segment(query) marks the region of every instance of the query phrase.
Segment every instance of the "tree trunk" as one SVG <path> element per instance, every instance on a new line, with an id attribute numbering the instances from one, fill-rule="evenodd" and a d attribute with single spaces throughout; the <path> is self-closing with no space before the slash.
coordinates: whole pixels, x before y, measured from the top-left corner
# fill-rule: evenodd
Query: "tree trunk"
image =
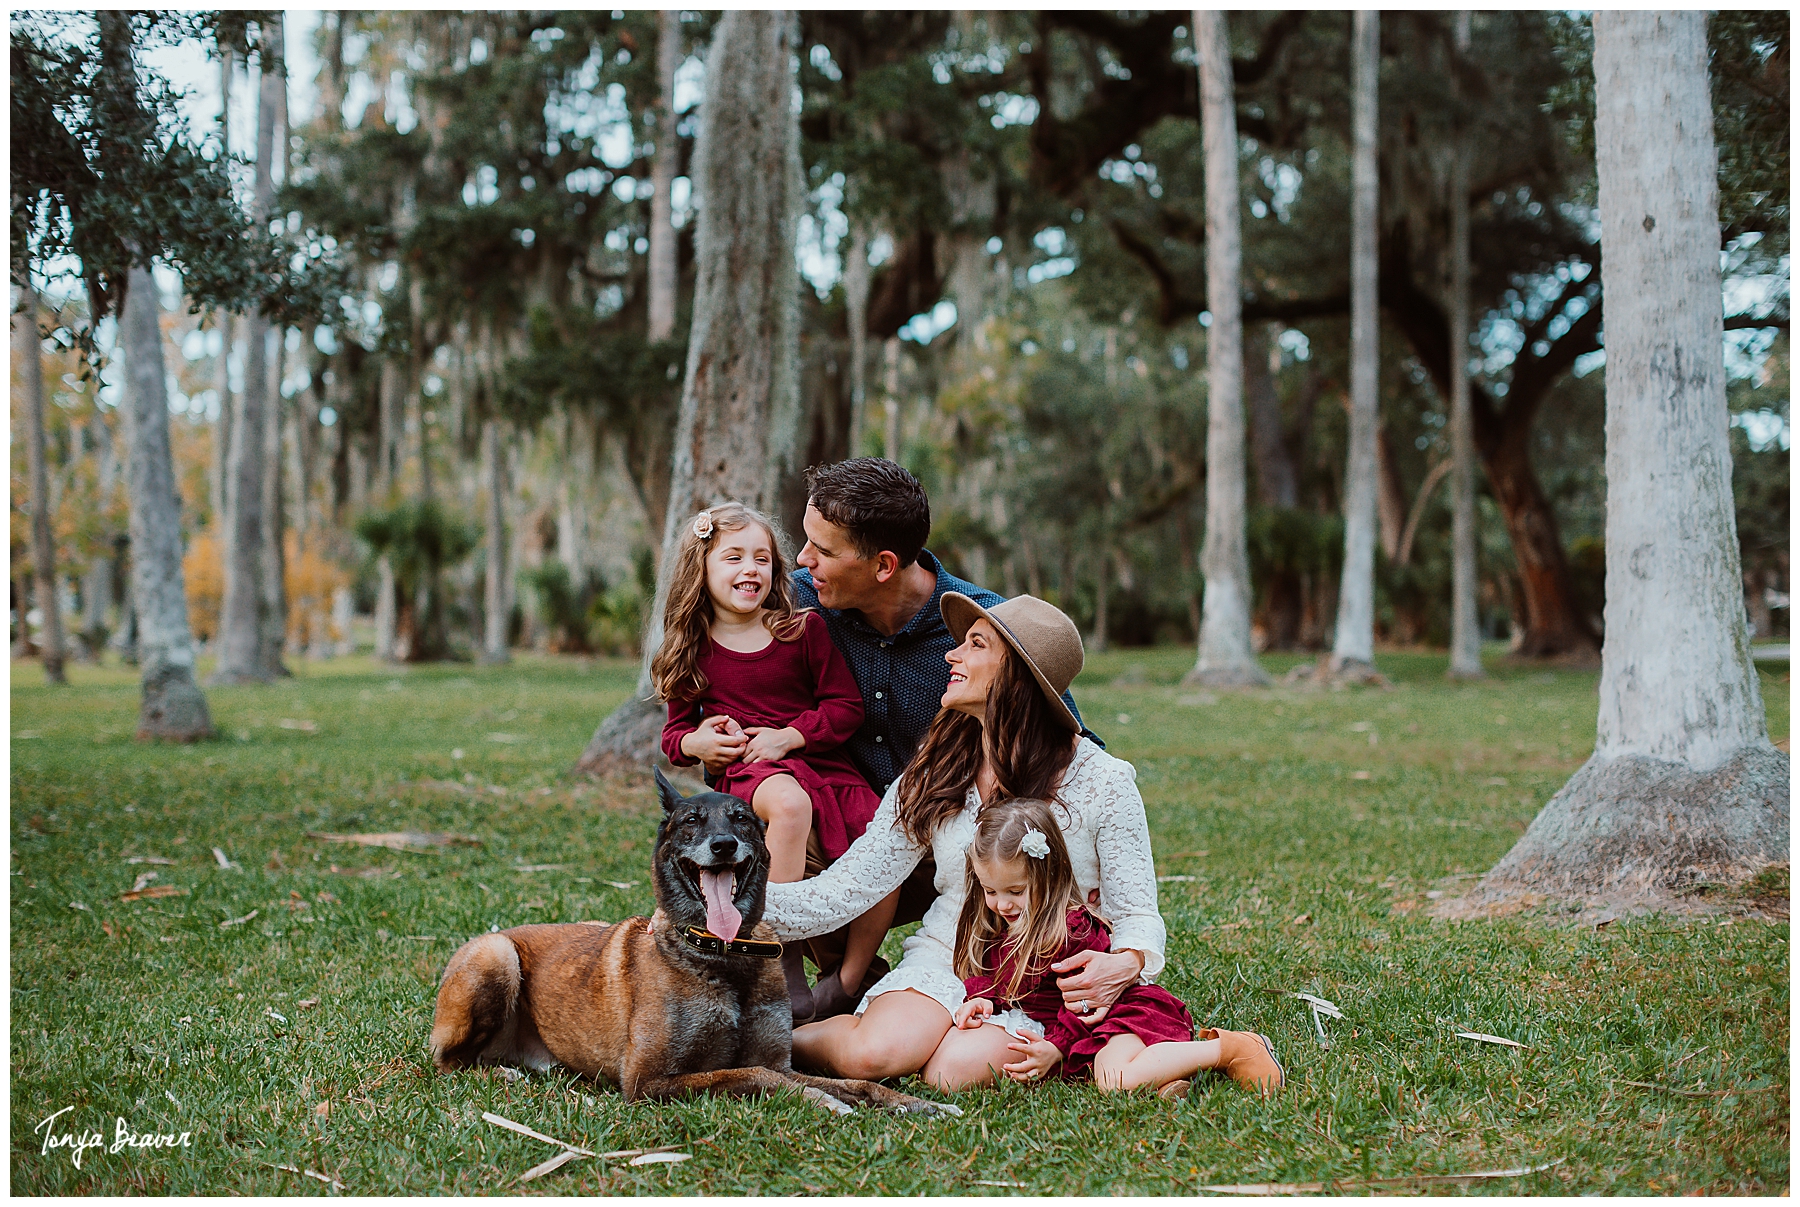
<path id="1" fill-rule="evenodd" d="M 1258 503 L 1265 507 L 1290 508 L 1298 505 L 1298 474 L 1293 456 L 1287 446 L 1281 400 L 1276 383 L 1280 347 L 1275 343 L 1276 323 L 1256 324 L 1256 335 L 1246 328 L 1243 355 L 1246 406 L 1254 464 Z"/>
<path id="2" fill-rule="evenodd" d="M 209 468 L 211 527 L 215 535 L 222 532 L 226 523 L 226 472 L 233 406 L 228 362 L 232 348 L 234 317 L 228 310 L 214 310 L 214 319 L 221 341 L 216 368 L 216 385 L 219 401 L 219 412 L 213 428 Z M 236 53 L 228 46 L 220 46 L 220 78 L 222 105 L 220 123 L 221 146 L 227 155 L 230 150 L 230 110 Z"/>
<path id="3" fill-rule="evenodd" d="M 900 462 L 902 450 L 901 408 L 899 394 L 901 345 L 897 336 L 891 336 L 884 343 L 884 384 L 885 406 L 884 455 L 890 461 Z"/>
<path id="4" fill-rule="evenodd" d="M 675 75 L 683 56 L 683 35 L 679 11 L 666 9 L 660 13 L 657 60 L 659 91 L 655 114 L 655 157 L 652 173 L 653 186 L 648 254 L 648 310 L 647 339 L 654 344 L 671 338 L 676 322 L 678 274 L 676 233 L 672 220 L 672 188 L 678 172 L 679 146 L 674 108 Z"/>
<path id="5" fill-rule="evenodd" d="M 843 271 L 850 360 L 851 413 L 847 443 L 850 457 L 860 456 L 867 422 L 867 404 L 868 309 L 871 275 L 868 259 L 868 235 L 866 226 L 859 223 L 852 230 Z"/>
<path id="6" fill-rule="evenodd" d="M 398 619 L 396 611 L 396 579 L 390 558 L 384 553 L 377 558 L 377 589 L 374 610 L 374 656 L 380 661 L 393 661 L 402 656 L 398 647 Z"/>
<path id="7" fill-rule="evenodd" d="M 194 678 L 194 653 L 183 578 L 180 503 L 170 451 L 166 381 L 156 288 L 147 269 L 132 268 L 119 327 L 126 363 L 126 405 L 130 408 L 128 485 L 132 607 L 142 685 L 142 701 L 136 737 L 191 742 L 210 736 L 212 729 L 207 703 Z"/>
<path id="8" fill-rule="evenodd" d="M 22 387 L 26 394 L 27 451 L 29 464 L 33 582 L 43 625 L 40 647 L 47 682 L 66 683 L 64 668 L 65 646 L 55 563 L 55 550 L 50 511 L 44 413 L 44 386 L 42 374 L 42 349 L 37 324 L 37 298 L 34 290 L 24 289 L 22 307 L 12 315 L 15 348 L 22 372 Z"/>
<path id="9" fill-rule="evenodd" d="M 1108 647 L 1109 612 L 1108 603 L 1110 591 L 1111 553 L 1109 546 L 1103 542 L 1096 551 L 1096 566 L 1097 584 L 1093 631 L 1089 646 L 1095 653 L 1104 653 Z"/>
<path id="10" fill-rule="evenodd" d="M 1468 368 L 1470 327 L 1469 292 L 1470 254 L 1469 217 L 1469 149 L 1467 133 L 1459 128 L 1453 136 L 1449 200 L 1451 224 L 1450 249 L 1450 283 L 1451 411 L 1449 428 L 1452 466 L 1452 613 L 1448 674 L 1451 679 L 1466 680 L 1483 678 L 1478 610 L 1477 521 L 1475 493 L 1475 467 Z M 1464 9 L 1456 16 L 1455 43 L 1458 56 L 1467 54 L 1471 41 L 1471 15 Z"/>
<path id="11" fill-rule="evenodd" d="M 267 431 L 272 414 L 267 343 L 270 325 L 257 311 L 245 318 L 246 355 L 243 388 L 238 397 L 227 458 L 225 499 L 228 521 L 223 531 L 222 556 L 225 583 L 217 639 L 218 661 L 210 681 L 223 684 L 267 681 L 274 673 L 264 651 L 268 601 L 266 578 L 266 479 L 269 473 Z M 257 222 L 266 221 L 273 205 L 272 164 L 282 76 L 267 59 L 260 65 L 253 212 Z"/>
<path id="12" fill-rule="evenodd" d="M 661 618 L 680 537 L 696 511 L 732 498 L 762 509 L 771 504 L 788 461 L 798 406 L 798 277 L 795 261 L 796 221 L 803 192 L 797 116 L 791 108 L 798 26 L 793 13 L 730 10 L 719 21 L 708 58 L 700 137 L 694 161 L 694 183 L 700 202 L 696 244 L 697 276 L 685 382 L 676 431 L 660 564 L 637 691 L 598 727 L 576 767 L 583 772 L 641 769 L 657 758 L 662 709 L 650 697 L 648 663 L 661 641 Z"/>
<path id="13" fill-rule="evenodd" d="M 1353 681 L 1373 675 L 1373 581 L 1376 516 L 1379 349 L 1379 317 L 1377 296 L 1378 212 L 1378 181 L 1376 157 L 1377 95 L 1379 60 L 1379 13 L 1358 10 L 1354 15 L 1353 50 L 1353 154 L 1351 403 L 1344 505 L 1345 551 L 1330 668 L 1335 676 Z"/>
<path id="14" fill-rule="evenodd" d="M 292 674 L 282 661 L 286 640 L 288 611 L 285 578 L 285 513 L 283 483 L 283 433 L 287 411 L 280 389 L 285 363 L 285 328 L 273 329 L 275 352 L 269 384 L 264 447 L 263 526 L 261 545 L 261 580 L 263 596 L 259 637 L 259 660 L 270 677 L 286 677 Z"/>
<path id="15" fill-rule="evenodd" d="M 1393 454 L 1390 435 L 1385 425 L 1378 424 L 1376 442 L 1377 496 L 1377 530 L 1379 546 L 1384 557 L 1391 563 L 1398 559 L 1408 509 L 1404 487 L 1398 464 Z"/>
<path id="16" fill-rule="evenodd" d="M 504 479 L 498 421 L 490 419 L 483 424 L 482 443 L 483 475 L 488 489 L 487 518 L 487 557 L 484 590 L 485 623 L 482 661 L 494 664 L 509 662 L 507 610 L 505 605 L 506 539 L 504 508 Z"/>
<path id="17" fill-rule="evenodd" d="M 1593 20 L 1598 185 L 1609 300 L 1606 347 L 1607 596 L 1597 740 L 1593 756 L 1546 806 L 1521 840 L 1482 881 L 1475 896 L 1489 902 L 1526 891 L 1592 899 L 1648 899 L 1696 883 L 1738 880 L 1788 858 L 1789 758 L 1772 748 L 1744 625 L 1726 410 L 1719 259 L 1717 162 L 1713 139 L 1704 12 L 1597 12 Z"/>
<path id="18" fill-rule="evenodd" d="M 1203 592 L 1197 662 L 1183 681 L 1221 687 L 1261 686 L 1270 683 L 1252 651 L 1250 618 L 1252 595 L 1246 540 L 1245 427 L 1243 400 L 1243 332 L 1241 314 L 1238 148 L 1230 51 L 1224 12 L 1195 9 L 1193 14 L 1204 145 L 1205 234 L 1209 304 L 1213 320 L 1208 335 L 1207 511 L 1202 551 Z"/>

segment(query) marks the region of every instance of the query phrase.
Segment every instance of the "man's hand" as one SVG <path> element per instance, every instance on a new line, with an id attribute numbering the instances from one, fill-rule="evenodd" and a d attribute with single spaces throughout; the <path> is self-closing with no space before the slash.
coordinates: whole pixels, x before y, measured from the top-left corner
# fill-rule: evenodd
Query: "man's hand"
<path id="1" fill-rule="evenodd" d="M 1083 1022 L 1091 1026 L 1103 1020 L 1123 991 L 1136 981 L 1142 970 L 1144 958 L 1142 953 L 1128 949 L 1120 952 L 1081 951 L 1066 959 L 1051 965 L 1051 970 L 1059 974 L 1058 985 L 1063 995 L 1065 1006 Z"/>
<path id="2" fill-rule="evenodd" d="M 701 762 L 707 773 L 715 777 L 721 774 L 733 763 L 742 759 L 749 742 L 747 734 L 734 719 L 723 715 L 713 715 L 703 719 L 697 729 L 683 737 L 680 747 L 682 753 Z"/>
<path id="3" fill-rule="evenodd" d="M 1062 1054 L 1058 1048 L 1047 1040 L 1039 1038 L 1017 1040 L 1007 1045 L 1008 1050 L 1020 1053 L 1021 1057 L 1017 1062 L 1001 1066 L 1002 1070 L 1015 1081 L 1027 1083 L 1042 1080 L 1062 1059 Z"/>
<path id="4" fill-rule="evenodd" d="M 983 1020 L 994 1014 L 994 1005 L 990 1000 L 983 998 L 972 998 L 966 1000 L 957 1010 L 953 1019 L 955 1027 L 962 1029 L 973 1029 L 982 1025 Z"/>
<path id="5" fill-rule="evenodd" d="M 805 748 L 805 737 L 792 727 L 776 728 L 756 726 L 744 729 L 743 733 L 748 736 L 748 744 L 741 761 L 748 764 L 764 761 L 778 761 L 793 752 Z"/>

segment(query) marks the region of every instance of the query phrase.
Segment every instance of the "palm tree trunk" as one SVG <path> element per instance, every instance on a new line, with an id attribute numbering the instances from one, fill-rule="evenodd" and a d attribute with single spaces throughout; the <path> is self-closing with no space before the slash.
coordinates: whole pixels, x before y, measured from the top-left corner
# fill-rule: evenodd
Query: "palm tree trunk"
<path id="1" fill-rule="evenodd" d="M 650 697 L 648 665 L 661 640 L 661 617 L 681 536 L 696 511 L 731 498 L 765 509 L 777 495 L 781 473 L 790 461 L 798 403 L 798 275 L 795 266 L 796 221 L 804 192 L 797 117 L 791 107 L 798 25 L 792 12 L 730 10 L 720 19 L 708 58 L 701 132 L 695 155 L 694 183 L 701 202 L 696 239 L 697 276 L 686 375 L 677 424 L 660 565 L 637 691 L 601 724 L 576 765 L 589 772 L 645 767 L 656 757 L 662 710 Z"/>
<path id="2" fill-rule="evenodd" d="M 684 54 L 683 39 L 679 10 L 663 10 L 660 15 L 657 58 L 659 89 L 655 113 L 655 158 L 652 171 L 653 187 L 648 254 L 648 308 L 647 339 L 654 343 L 669 339 L 675 330 L 678 274 L 676 235 L 672 220 L 672 188 L 678 172 L 679 146 L 674 108 L 675 75 Z"/>
<path id="3" fill-rule="evenodd" d="M 1483 903 L 1516 899 L 1520 893 L 1654 902 L 1697 883 L 1739 881 L 1789 858 L 1790 759 L 1772 747 L 1744 621 L 1727 418 L 1718 222 L 1718 179 L 1704 12 L 1602 12 L 1593 15 L 1598 197 L 1608 296 L 1606 319 L 1606 611 L 1596 749 L 1472 895 Z"/>
<path id="4" fill-rule="evenodd" d="M 26 395 L 27 443 L 33 579 L 42 622 L 41 654 L 46 681 L 59 684 L 67 682 L 64 669 L 65 649 L 50 511 L 44 414 L 44 384 L 42 374 L 42 349 L 37 324 L 38 300 L 34 289 L 21 289 L 22 304 L 11 317 L 15 346 L 22 373 L 21 385 Z"/>
<path id="5" fill-rule="evenodd" d="M 1468 361 L 1469 329 L 1469 150 L 1466 132 L 1459 129 L 1454 136 L 1449 203 L 1451 214 L 1450 279 L 1451 412 L 1449 429 L 1452 465 L 1452 616 L 1448 675 L 1453 679 L 1483 678 L 1477 598 L 1478 585 L 1475 468 Z M 1471 14 L 1463 9 L 1456 17 L 1455 40 L 1457 55 L 1466 55 L 1471 42 Z"/>
<path id="6" fill-rule="evenodd" d="M 1330 670 L 1335 676 L 1354 681 L 1373 675 L 1374 554 L 1376 522 L 1379 355 L 1379 316 L 1377 299 L 1378 183 L 1376 156 L 1377 91 L 1379 60 L 1379 13 L 1359 10 L 1353 17 L 1353 153 L 1351 399 L 1344 509 L 1345 549 Z"/>
<path id="7" fill-rule="evenodd" d="M 183 579 L 180 504 L 170 450 L 165 371 L 155 283 L 147 270 L 135 267 L 130 273 L 119 327 L 126 363 L 129 515 L 131 597 L 142 686 L 142 701 L 136 737 L 187 742 L 209 737 L 212 729 L 207 701 L 194 680 L 194 652 Z"/>
<path id="8" fill-rule="evenodd" d="M 1245 432 L 1238 159 L 1235 100 L 1225 14 L 1219 10 L 1193 11 L 1204 145 L 1205 231 L 1209 308 L 1213 317 L 1207 340 L 1208 379 L 1207 506 L 1202 555 L 1203 591 L 1197 662 L 1184 681 L 1212 686 L 1262 686 L 1271 682 L 1252 651 L 1250 616 L 1252 597 L 1246 538 Z"/>

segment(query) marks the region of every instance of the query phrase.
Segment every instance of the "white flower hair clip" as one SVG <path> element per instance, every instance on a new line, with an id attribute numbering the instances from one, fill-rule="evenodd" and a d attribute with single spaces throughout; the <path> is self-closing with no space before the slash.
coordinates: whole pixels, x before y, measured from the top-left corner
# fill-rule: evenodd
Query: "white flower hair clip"
<path id="1" fill-rule="evenodd" d="M 1042 832 L 1035 829 L 1028 829 L 1021 842 L 1020 849 L 1032 858 L 1040 860 L 1046 858 L 1050 850 L 1050 846 L 1046 835 Z"/>
<path id="2" fill-rule="evenodd" d="M 710 509 L 701 511 L 693 521 L 692 530 L 695 537 L 701 540 L 706 540 L 711 536 L 714 530 L 714 525 Z"/>

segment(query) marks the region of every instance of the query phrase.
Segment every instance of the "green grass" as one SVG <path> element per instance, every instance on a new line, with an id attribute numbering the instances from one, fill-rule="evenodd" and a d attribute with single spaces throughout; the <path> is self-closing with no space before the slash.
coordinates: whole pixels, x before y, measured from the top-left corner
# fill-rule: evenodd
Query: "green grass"
<path id="1" fill-rule="evenodd" d="M 1561 1163 L 1548 1173 L 1472 1186 L 1482 1193 L 1777 1193 L 1788 1187 L 1788 925 L 1742 916 L 1625 918 L 1599 931 L 1555 913 L 1455 924 L 1426 917 L 1427 900 L 1491 864 L 1592 747 L 1596 674 L 1505 668 L 1481 686 L 1446 685 L 1440 656 L 1382 655 L 1397 689 L 1206 696 L 1176 684 L 1192 653 L 1173 649 L 1095 655 L 1076 690 L 1092 726 L 1137 767 L 1164 875 L 1162 901 L 1171 936 L 1166 983 L 1204 1024 L 1266 1031 L 1289 1067 L 1289 1090 L 1270 1104 L 1210 1080 L 1181 1105 L 1060 1086 L 965 1093 L 961 1121 L 826 1117 L 792 1099 L 625 1106 L 615 1091 L 559 1076 L 432 1075 L 424 1053 L 436 977 L 456 943 L 496 925 L 628 916 L 651 908 L 646 868 L 657 812 L 648 786 L 564 777 L 596 721 L 630 689 L 629 665 L 525 658 L 509 668 L 385 668 L 363 659 L 295 667 L 300 677 L 277 686 L 208 692 L 222 739 L 182 749 L 132 743 L 138 688 L 128 671 L 72 667 L 69 689 L 46 690 L 36 665 L 15 664 L 12 694 L 12 1186 L 16 1193 L 326 1194 L 326 1185 L 269 1166 L 322 1170 L 354 1194 L 500 1193 L 554 1149 L 483 1123 L 487 1109 L 596 1150 L 682 1144 L 693 1160 L 648 1168 L 581 1160 L 524 1188 L 549 1193 L 1189 1194 L 1201 1184 L 1351 1179 Z M 38 1122 L 67 1105 L 59 1130 L 192 1131 L 185 1150 L 41 1155 Z M 325 844 L 305 833 L 410 829 L 473 835 L 481 844 L 422 854 Z M 1302 1005 L 1268 990 L 1309 990 L 1342 1007 L 1323 1048 Z M 1786 666 L 1763 664 L 1763 691 L 1776 737 L 1788 734 Z M 147 869 L 189 895 L 125 903 L 119 897 Z M 1524 1052 L 1455 1038 L 1464 1029 L 1526 1042 Z M 1631 1080 L 1729 1094 L 1691 1098 L 1622 1084 Z M 175 859 L 173 866 L 126 863 L 133 854 Z M 242 867 L 220 869 L 214 845 Z"/>

